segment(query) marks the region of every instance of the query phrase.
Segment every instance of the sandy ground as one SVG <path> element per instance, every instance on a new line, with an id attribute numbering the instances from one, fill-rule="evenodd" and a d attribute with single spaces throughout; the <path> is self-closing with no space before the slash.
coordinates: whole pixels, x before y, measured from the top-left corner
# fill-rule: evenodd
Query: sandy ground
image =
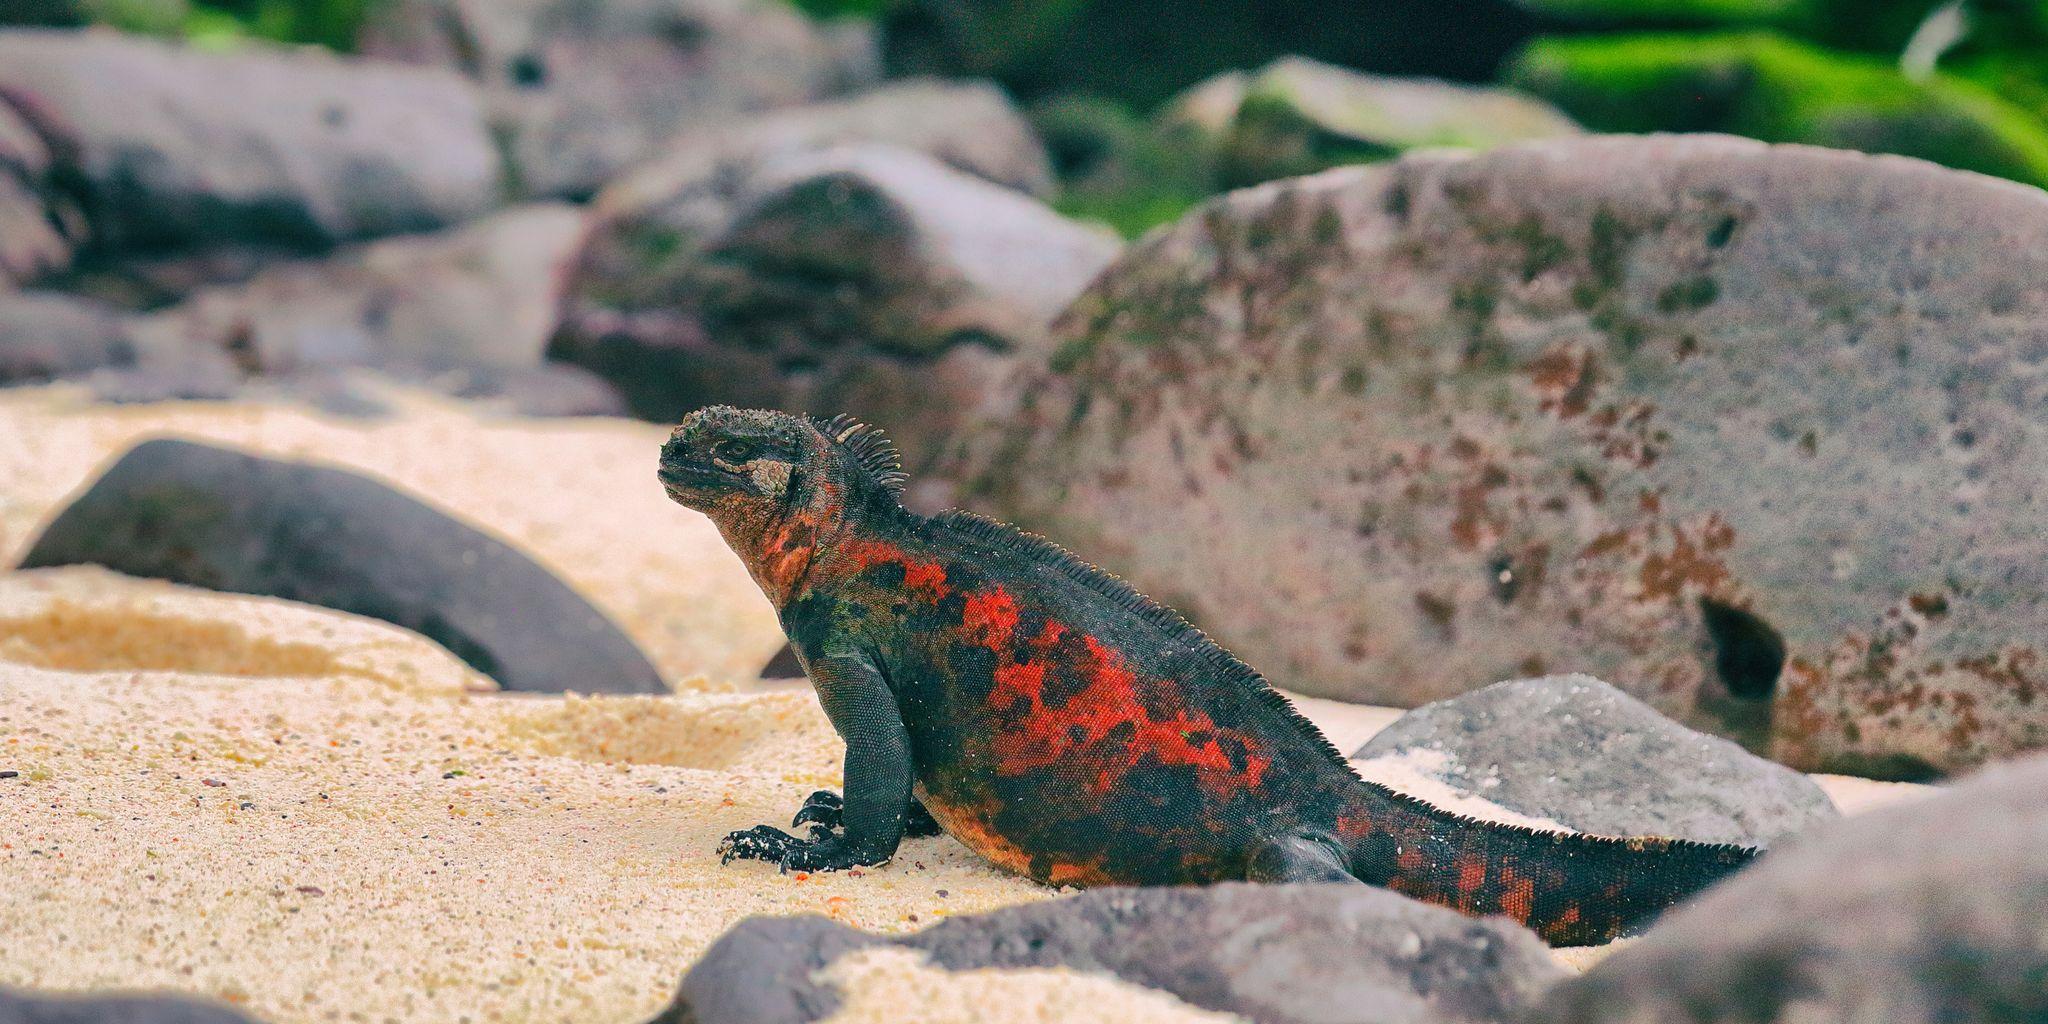
<path id="1" fill-rule="evenodd" d="M 0 395 L 0 554 L 16 557 L 42 519 L 132 439 L 170 432 L 366 468 L 520 542 L 618 617 L 679 684 L 672 698 L 504 696 L 435 645 L 400 629 L 320 609 L 133 581 L 88 568 L 0 576 L 0 941 L 0 985 L 62 990 L 159 988 L 217 996 L 271 1022 L 643 1021 L 665 1004 L 679 976 L 731 923 L 753 914 L 821 913 L 864 929 L 909 931 L 944 917 L 1057 895 L 987 868 L 949 838 L 912 840 L 891 864 L 847 874 L 784 876 L 753 862 L 721 867 L 712 852 L 726 830 L 785 819 L 811 789 L 837 785 L 839 746 L 806 690 L 744 684 L 780 641 L 764 605 L 704 521 L 665 503 L 644 472 L 661 431 L 633 424 L 496 420 L 433 401 L 411 400 L 396 421 L 340 421 L 284 407 L 88 408 L 55 391 Z M 897 950 L 835 964 L 843 1020 L 1218 1021 L 1162 994 L 1066 971 L 947 973 Z M 1303 698 L 1301 708 L 1349 751 L 1399 712 Z M 1912 796 L 1920 788 L 1823 778 L 1845 811 Z M 1375 763 L 1374 778 L 1422 792 L 1429 787 L 1415 765 Z"/>

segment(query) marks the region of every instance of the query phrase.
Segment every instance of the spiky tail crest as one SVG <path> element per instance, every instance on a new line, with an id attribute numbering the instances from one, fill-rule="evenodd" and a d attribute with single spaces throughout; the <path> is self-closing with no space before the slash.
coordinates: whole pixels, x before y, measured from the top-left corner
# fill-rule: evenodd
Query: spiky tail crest
<path id="1" fill-rule="evenodd" d="M 1638 931 L 1664 910 L 1750 863 L 1761 851 L 1745 847 L 1659 838 L 1615 838 L 1537 829 L 1461 816 L 1371 782 L 1362 782 L 1357 807 L 1340 822 L 1340 838 L 1346 845 L 1353 873 L 1369 883 L 1478 916 L 1503 915 L 1529 926 L 1553 946 L 1596 945 Z"/>

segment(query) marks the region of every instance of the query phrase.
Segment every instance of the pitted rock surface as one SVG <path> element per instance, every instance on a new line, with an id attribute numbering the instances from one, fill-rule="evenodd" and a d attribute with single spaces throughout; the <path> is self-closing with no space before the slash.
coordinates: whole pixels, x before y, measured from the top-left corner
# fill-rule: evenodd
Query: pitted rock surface
<path id="1" fill-rule="evenodd" d="M 748 919 L 724 935 L 684 978 L 675 1003 L 656 1021 L 700 1024 L 799 1024 L 828 1017 L 837 1006 L 837 994 L 812 976 L 844 953 L 887 943 L 922 951 L 946 970 L 1059 967 L 1113 975 L 1127 982 L 1171 993 L 1187 1003 L 1275 1024 L 1476 1024 L 1507 1019 L 1564 974 L 1534 934 L 1502 919 L 1478 920 L 1376 888 L 1354 885 L 1254 885 L 1231 883 L 1202 888 L 1097 889 L 1063 899 L 948 920 L 909 937 L 887 938 L 856 931 L 817 917 Z"/>
<path id="2" fill-rule="evenodd" d="M 1281 685 L 1320 695 L 1413 706 L 1507 677 L 1586 670 L 1684 720 L 1748 740 L 1795 767 L 1925 776 L 2048 744 L 2048 667 L 2040 660 L 2048 610 L 2048 443 L 2048 197 L 2036 190 L 1913 161 L 1712 137 L 1619 137 L 1528 144 L 1474 156 L 1438 153 L 1267 185 L 1225 197 L 1136 246 L 1063 316 L 1049 360 L 1008 392 L 1015 409 L 963 444 L 968 500 L 1048 534 L 1185 611 Z"/>
<path id="3" fill-rule="evenodd" d="M 1378 733 L 1351 756 L 1355 760 L 1394 759 L 1439 782 L 1530 817 L 1554 821 L 1578 831 L 1609 836 L 1660 836 L 1764 848 L 1838 815 L 1825 793 L 1809 777 L 1758 757 L 1730 741 L 1686 728 L 1606 683 L 1582 674 L 1503 682 L 1412 710 Z"/>

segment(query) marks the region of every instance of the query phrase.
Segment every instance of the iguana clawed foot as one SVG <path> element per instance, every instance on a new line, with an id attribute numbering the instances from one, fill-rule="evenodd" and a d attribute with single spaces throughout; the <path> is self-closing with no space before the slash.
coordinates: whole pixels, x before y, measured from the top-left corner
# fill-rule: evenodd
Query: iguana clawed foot
<path id="1" fill-rule="evenodd" d="M 841 829 L 844 801 L 836 791 L 818 790 L 811 795 L 792 819 L 791 829 L 809 826 L 808 840 L 765 824 L 729 833 L 719 845 L 721 864 L 743 858 L 777 863 L 783 871 L 832 871 L 881 863 L 887 856 L 866 856 L 847 844 Z M 906 808 L 905 836 L 929 836 L 941 834 L 941 827 L 921 805 L 913 799 Z"/>
<path id="2" fill-rule="evenodd" d="M 833 871 L 881 863 L 887 856 L 864 856 L 846 844 L 843 835 L 822 826 L 812 825 L 810 839 L 801 839 L 766 824 L 728 834 L 718 847 L 722 864 L 737 859 L 753 859 L 776 863 L 782 871 Z"/>
<path id="3" fill-rule="evenodd" d="M 835 829 L 840 826 L 844 800 L 838 792 L 820 789 L 811 794 L 792 820 L 792 829 L 809 823 Z M 904 835 L 911 838 L 941 835 L 943 830 L 921 803 L 913 798 L 906 809 Z"/>

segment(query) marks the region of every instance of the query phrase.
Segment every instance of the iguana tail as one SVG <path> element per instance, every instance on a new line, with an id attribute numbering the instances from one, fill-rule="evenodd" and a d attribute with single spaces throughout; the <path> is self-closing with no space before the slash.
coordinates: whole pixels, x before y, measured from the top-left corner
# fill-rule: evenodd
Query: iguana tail
<path id="1" fill-rule="evenodd" d="M 1599 944 L 1639 930 L 1660 912 L 1749 863 L 1762 852 L 1751 848 L 1660 838 L 1614 838 L 1540 830 L 1460 816 L 1371 782 L 1360 782 L 1362 790 L 1353 810 L 1339 821 L 1339 834 L 1347 849 L 1352 873 L 1366 882 L 1475 915 L 1504 915 L 1526 924 L 1554 946 Z"/>

